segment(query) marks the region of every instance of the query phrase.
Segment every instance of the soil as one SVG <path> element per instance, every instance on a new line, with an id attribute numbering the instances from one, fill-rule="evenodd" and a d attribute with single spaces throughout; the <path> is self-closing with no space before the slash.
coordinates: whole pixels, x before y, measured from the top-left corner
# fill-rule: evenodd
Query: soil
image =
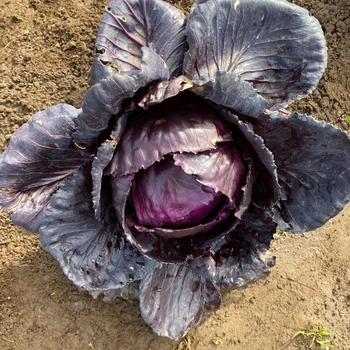
<path id="1" fill-rule="evenodd" d="M 224 294 L 221 309 L 205 316 L 201 324 L 191 330 L 183 340 L 174 341 L 158 336 L 144 323 L 140 315 L 137 302 L 117 299 L 111 305 L 80 291 L 64 276 L 57 263 L 40 245 L 37 236 L 11 224 L 8 215 L 2 214 L 0 218 L 0 349 L 37 350 L 76 350 L 160 349 L 164 350 L 213 349 L 262 350 L 303 349 L 312 342 L 310 337 L 290 339 L 296 332 L 307 329 L 309 321 L 317 328 L 320 323 L 333 334 L 329 339 L 341 350 L 350 350 L 350 319 L 349 315 L 350 297 L 350 205 L 318 230 L 301 235 L 281 234 L 276 236 L 270 251 L 277 257 L 277 264 L 267 279 L 259 282 L 247 289 Z M 106 0 L 0 0 L 0 128 L 0 151 L 4 150 L 12 133 L 38 111 L 64 101 L 80 108 L 83 96 L 87 89 L 87 77 L 92 59 L 95 36 Z M 350 0 L 297 0 L 298 4 L 307 8 L 322 24 L 328 44 L 329 62 L 328 67 L 317 89 L 312 95 L 295 104 L 290 108 L 327 121 L 349 132 L 346 118 L 350 113 Z M 175 1 L 171 2 L 188 12 L 192 0 Z M 313 349 L 321 348 L 314 343 Z"/>

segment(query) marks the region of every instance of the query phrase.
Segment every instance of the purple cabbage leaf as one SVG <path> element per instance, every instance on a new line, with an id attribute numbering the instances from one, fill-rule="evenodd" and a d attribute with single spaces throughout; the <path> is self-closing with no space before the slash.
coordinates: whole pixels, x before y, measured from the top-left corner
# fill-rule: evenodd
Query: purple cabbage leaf
<path id="1" fill-rule="evenodd" d="M 208 1 L 199 1 L 189 16 L 186 31 L 189 49 L 185 56 L 183 69 L 186 76 L 199 86 L 193 90 L 199 90 L 205 99 L 208 93 L 208 98 L 212 101 L 252 117 L 260 114 L 265 107 L 262 98 L 266 100 L 269 108 L 278 109 L 308 94 L 315 88 L 325 69 L 327 57 L 325 39 L 320 25 L 316 18 L 309 15 L 308 11 L 284 0 L 257 0 L 247 1 L 212 0 Z M 220 87 L 228 85 L 227 79 L 233 79 L 235 87 L 229 87 L 236 92 L 230 100 L 222 96 Z M 219 90 L 215 95 L 215 90 L 216 85 Z M 257 93 L 254 97 L 253 88 Z M 231 74 L 232 78 L 226 76 Z M 251 105 L 254 104 L 255 111 Z"/>
<path id="2" fill-rule="evenodd" d="M 89 154 L 94 155 L 100 142 L 99 137 L 109 126 L 112 115 L 117 115 L 126 109 L 128 105 L 122 106 L 126 99 L 130 99 L 134 96 L 136 91 L 155 80 L 167 80 L 169 77 L 169 71 L 161 57 L 148 47 L 144 46 L 142 50 L 143 55 L 141 61 L 140 70 L 133 70 L 123 74 L 114 74 L 107 77 L 91 87 L 85 95 L 81 111 L 78 115 L 76 121 L 76 130 L 73 135 L 73 139 L 78 148 Z"/>
<path id="3" fill-rule="evenodd" d="M 203 315 L 203 307 L 208 310 L 214 311 L 220 307 L 220 294 L 217 286 L 211 280 L 203 278 L 201 275 L 195 273 L 185 264 L 164 264 L 151 271 L 142 281 L 140 287 L 140 305 L 141 315 L 152 328 L 157 330 L 159 335 L 177 339 L 184 335 L 190 327 L 199 323 Z"/>
<path id="4" fill-rule="evenodd" d="M 191 265 L 193 270 L 204 277 L 221 285 L 228 290 L 245 288 L 260 279 L 267 277 L 272 268 L 275 264 L 275 257 L 269 255 L 268 249 L 277 225 L 271 212 L 259 208 L 255 206 L 251 206 L 235 229 L 213 245 L 210 251 L 207 255 L 192 260 Z"/>
<path id="5" fill-rule="evenodd" d="M 134 280 L 139 280 L 158 264 L 146 258 L 135 249 L 123 236 L 121 228 L 117 223 L 115 212 L 111 208 L 111 202 L 108 198 L 108 193 L 104 193 L 103 219 L 97 220 L 94 215 L 94 210 L 92 206 L 92 186 L 90 165 L 86 165 L 64 180 L 62 186 L 51 198 L 50 205 L 47 209 L 40 228 L 40 241 L 47 251 L 57 259 L 66 275 L 80 288 L 92 292 L 104 292 L 111 289 L 118 289 Z"/>
<path id="6" fill-rule="evenodd" d="M 202 319 L 205 310 L 217 310 L 220 305 L 220 289 L 240 289 L 268 276 L 276 260 L 268 251 L 276 229 L 303 232 L 319 227 L 336 214 L 350 201 L 350 139 L 345 133 L 331 125 L 297 113 L 286 113 L 281 108 L 310 93 L 317 85 L 325 69 L 327 48 L 320 24 L 302 8 L 283 0 L 196 0 L 187 19 L 178 9 L 161 0 L 111 0 L 107 5 L 98 30 L 88 89 L 80 109 L 64 104 L 51 107 L 37 114 L 15 132 L 8 147 L 0 158 L 0 210 L 11 213 L 12 221 L 30 231 L 38 232 L 41 244 L 59 263 L 64 272 L 77 286 L 93 295 L 104 294 L 104 300 L 111 302 L 118 296 L 138 295 L 142 317 L 157 334 L 175 339 L 182 337 Z"/>
<path id="7" fill-rule="evenodd" d="M 143 56 L 142 48 L 146 47 L 150 49 L 160 57 L 168 68 L 170 77 L 174 78 L 181 74 L 184 53 L 187 48 L 187 42 L 184 35 L 186 18 L 180 10 L 163 1 L 131 0 L 125 0 L 121 1 L 112 1 L 106 6 L 105 11 L 102 17 L 95 44 L 96 48 L 91 72 L 89 78 L 89 83 L 94 84 L 116 73 L 125 74 L 131 71 L 140 69 Z"/>
<path id="8" fill-rule="evenodd" d="M 261 116 L 259 123 L 255 123 L 254 130 L 264 138 L 266 146 L 273 152 L 276 164 L 279 182 L 281 186 L 281 196 L 274 210 L 274 216 L 279 229 L 297 233 L 315 229 L 321 226 L 329 219 L 339 213 L 350 199 L 350 175 L 349 138 L 346 133 L 325 122 L 316 120 L 309 116 L 293 113 L 286 115 L 282 113 L 275 112 Z"/>
<path id="9" fill-rule="evenodd" d="M 75 129 L 75 120 L 79 110 L 67 104 L 60 104 L 49 108 L 35 115 L 15 132 L 6 151 L 2 154 L 0 165 L 0 185 L 3 189 L 0 193 L 0 207 L 2 211 L 11 212 L 11 218 L 14 223 L 23 227 L 29 231 L 38 232 L 42 222 L 42 217 L 53 193 L 59 189 L 63 180 L 75 172 L 86 162 L 90 161 L 91 157 L 83 155 L 77 150 L 72 141 L 72 134 Z"/>

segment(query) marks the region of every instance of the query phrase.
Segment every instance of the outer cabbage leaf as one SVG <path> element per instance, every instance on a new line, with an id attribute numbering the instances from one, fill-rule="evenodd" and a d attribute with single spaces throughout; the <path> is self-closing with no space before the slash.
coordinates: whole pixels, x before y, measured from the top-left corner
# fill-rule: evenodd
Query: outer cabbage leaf
<path id="1" fill-rule="evenodd" d="M 185 26 L 185 17 L 180 10 L 166 2 L 158 0 L 112 0 L 108 4 L 103 15 L 96 38 L 96 51 L 89 79 L 89 84 L 94 84 L 117 72 L 122 74 L 131 70 L 140 69 L 142 53 L 141 52 L 141 47 L 146 46 L 155 51 L 165 62 L 169 70 L 171 78 L 177 76 L 181 71 L 184 53 L 187 46 L 184 32 Z"/>
<path id="2" fill-rule="evenodd" d="M 0 161 L 0 206 L 1 210 L 12 212 L 12 219 L 14 223 L 21 226 L 30 231 L 37 232 L 42 222 L 43 212 L 48 204 L 51 196 L 60 186 L 62 181 L 87 161 L 91 161 L 90 157 L 83 156 L 74 146 L 71 136 L 75 129 L 74 122 L 79 111 L 72 106 L 65 104 L 60 104 L 51 107 L 34 115 L 28 122 L 23 125 L 13 134 L 8 147 L 2 155 Z"/>
<path id="3" fill-rule="evenodd" d="M 214 78 L 210 79 L 207 75 L 193 82 L 194 88 L 191 90 L 198 95 L 219 105 L 229 107 L 238 113 L 255 117 L 262 113 L 265 108 L 267 107 L 268 103 L 264 98 L 259 95 L 252 85 L 243 80 L 241 76 L 233 72 L 215 71 Z"/>
<path id="4" fill-rule="evenodd" d="M 142 281 L 140 287 L 140 304 L 141 314 L 143 318 L 152 328 L 159 335 L 169 337 L 176 340 L 184 336 L 191 327 L 199 323 L 203 314 L 203 306 L 210 310 L 216 310 L 220 305 L 220 294 L 216 285 L 197 274 L 193 273 L 187 265 L 179 264 L 164 264 L 159 267 L 147 275 Z"/>
<path id="5" fill-rule="evenodd" d="M 189 51 L 185 54 L 184 73 L 188 78 L 195 80 L 202 79 L 212 80 L 214 87 L 220 88 L 216 75 L 217 71 L 232 72 L 242 77 L 242 81 L 238 82 L 242 87 L 237 90 L 247 90 L 243 85 L 250 83 L 257 92 L 269 102 L 269 107 L 276 105 L 277 109 L 282 104 L 286 104 L 311 92 L 316 86 L 324 71 L 326 64 L 326 42 L 319 22 L 304 9 L 286 1 L 276 0 L 222 0 L 198 1 L 189 16 L 186 28 L 186 34 L 189 45 Z M 244 96 L 239 95 L 231 97 L 239 102 Z"/>
<path id="6" fill-rule="evenodd" d="M 263 137 L 267 146 L 274 154 L 282 194 L 279 202 L 275 209 L 275 218 L 278 223 L 278 228 L 296 233 L 311 230 L 321 226 L 332 217 L 339 213 L 350 199 L 350 140 L 347 134 L 327 123 L 316 120 L 310 116 L 294 113 L 287 115 L 276 113 L 262 116 L 258 123 L 254 124 L 254 130 Z"/>
<path id="7" fill-rule="evenodd" d="M 91 292 L 99 292 L 122 287 L 134 280 L 140 279 L 158 264 L 146 258 L 141 254 L 126 241 L 121 228 L 115 216 L 113 209 L 104 208 L 104 220 L 101 222 L 95 219 L 91 195 L 92 185 L 90 175 L 90 167 L 84 167 L 77 171 L 64 181 L 63 186 L 52 197 L 50 205 L 46 211 L 43 225 L 40 228 L 40 241 L 43 246 L 59 263 L 65 274 L 77 286 Z M 111 203 L 111 198 L 108 198 L 108 190 L 103 193 L 106 202 Z"/>
<path id="8" fill-rule="evenodd" d="M 273 154 L 271 152 L 266 146 L 263 139 L 253 131 L 252 126 L 248 121 L 244 122 L 235 115 L 225 108 L 217 107 L 221 115 L 237 127 L 234 129 L 232 136 L 234 142 L 238 149 L 242 148 L 251 160 L 258 175 L 254 185 L 252 201 L 258 206 L 263 208 L 270 209 L 277 201 L 280 196 L 280 187 L 278 181 L 276 167 Z"/>
<path id="9" fill-rule="evenodd" d="M 121 138 L 126 126 L 127 122 L 127 113 L 116 119 L 116 124 L 110 136 L 98 149 L 96 156 L 93 161 L 92 166 L 91 174 L 93 183 L 93 192 L 92 190 L 93 203 L 96 217 L 98 220 L 102 219 L 101 206 L 101 197 L 103 174 L 104 170 L 110 162 L 112 158 L 116 148 Z"/>
<path id="10" fill-rule="evenodd" d="M 277 226 L 272 217 L 272 213 L 253 206 L 251 206 L 235 229 L 215 244 L 211 249 L 210 253 L 205 256 L 194 259 L 191 263 L 191 267 L 193 271 L 219 284 L 228 289 L 238 289 L 247 287 L 258 280 L 267 277 L 275 263 L 275 257 L 268 256 L 268 250 Z"/>
<path id="11" fill-rule="evenodd" d="M 43 221 L 43 216 L 46 208 L 50 201 L 50 196 L 58 190 L 61 184 L 61 181 L 57 181 L 51 184 L 23 192 L 19 191 L 18 192 L 2 190 L 0 197 L 1 204 L 0 206 L 1 210 L 11 213 L 11 220 L 15 225 L 19 225 L 23 227 L 28 231 L 37 233 Z"/>
<path id="12" fill-rule="evenodd" d="M 161 57 L 147 47 L 142 47 L 141 70 L 133 70 L 124 74 L 114 74 L 94 85 L 88 90 L 84 98 L 82 109 L 77 118 L 77 130 L 74 134 L 74 141 L 78 147 L 87 153 L 94 154 L 98 146 L 100 134 L 108 128 L 112 115 L 124 112 L 127 107 L 125 100 L 132 98 L 139 89 L 154 81 L 169 79 L 169 71 Z"/>
<path id="13" fill-rule="evenodd" d="M 153 84 L 149 84 L 144 92 L 142 97 L 140 101 L 138 101 L 138 105 L 145 109 L 152 105 L 161 103 L 168 99 L 177 95 L 181 92 L 188 89 L 193 86 L 192 82 L 184 76 L 181 75 L 169 81 L 163 81 Z"/>

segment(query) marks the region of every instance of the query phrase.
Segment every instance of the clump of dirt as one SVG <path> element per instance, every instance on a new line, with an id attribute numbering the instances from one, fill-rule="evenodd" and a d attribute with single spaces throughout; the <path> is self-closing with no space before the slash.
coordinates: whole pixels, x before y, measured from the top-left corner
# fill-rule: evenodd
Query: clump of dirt
<path id="1" fill-rule="evenodd" d="M 297 331 L 306 330 L 310 320 L 316 327 L 320 323 L 333 334 L 330 340 L 342 350 L 350 349 L 350 320 L 349 316 L 350 296 L 350 232 L 350 205 L 320 229 L 303 235 L 277 234 L 270 252 L 277 256 L 277 264 L 268 278 L 243 291 L 224 293 L 222 306 L 217 312 L 207 315 L 201 324 L 190 331 L 184 339 L 176 342 L 158 336 L 143 322 L 136 302 L 118 299 L 110 305 L 79 291 L 63 274 L 57 262 L 41 248 L 37 236 L 12 225 L 7 215 L 0 215 L 0 348 L 6 350 L 61 350 L 68 349 L 83 350 L 194 349 L 201 350 L 213 348 L 251 350 L 272 349 L 301 349 L 311 342 L 307 339 L 290 339 Z M 65 102 L 79 108 L 87 88 L 87 75 L 91 65 L 95 36 L 106 0 L 4 0 L 0 6 L 0 43 L 1 51 L 0 74 L 0 151 L 4 150 L 12 133 L 38 111 L 55 104 Z M 350 115 L 350 58 L 348 49 L 350 40 L 350 4 L 348 0 L 299 0 L 295 2 L 305 7 L 321 22 L 328 43 L 329 65 L 319 85 L 312 95 L 294 104 L 291 109 L 325 120 L 347 131 L 349 126 L 345 118 Z M 192 0 L 171 1 L 188 13 Z"/>

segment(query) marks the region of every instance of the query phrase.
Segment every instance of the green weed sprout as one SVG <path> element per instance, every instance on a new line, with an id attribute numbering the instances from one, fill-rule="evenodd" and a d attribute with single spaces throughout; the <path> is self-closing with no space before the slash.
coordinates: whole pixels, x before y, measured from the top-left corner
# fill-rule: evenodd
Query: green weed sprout
<path id="1" fill-rule="evenodd" d="M 302 330 L 297 332 L 293 335 L 292 339 L 296 338 L 298 336 L 302 336 L 305 338 L 311 338 L 311 341 L 307 348 L 311 349 L 315 344 L 318 344 L 322 350 L 329 350 L 336 347 L 333 343 L 332 345 L 330 339 L 325 339 L 325 337 L 329 337 L 333 335 L 329 332 L 330 331 L 324 329 L 322 324 L 320 323 L 318 324 L 318 328 L 314 330 L 313 324 L 309 322 L 307 329 L 308 330 Z"/>

